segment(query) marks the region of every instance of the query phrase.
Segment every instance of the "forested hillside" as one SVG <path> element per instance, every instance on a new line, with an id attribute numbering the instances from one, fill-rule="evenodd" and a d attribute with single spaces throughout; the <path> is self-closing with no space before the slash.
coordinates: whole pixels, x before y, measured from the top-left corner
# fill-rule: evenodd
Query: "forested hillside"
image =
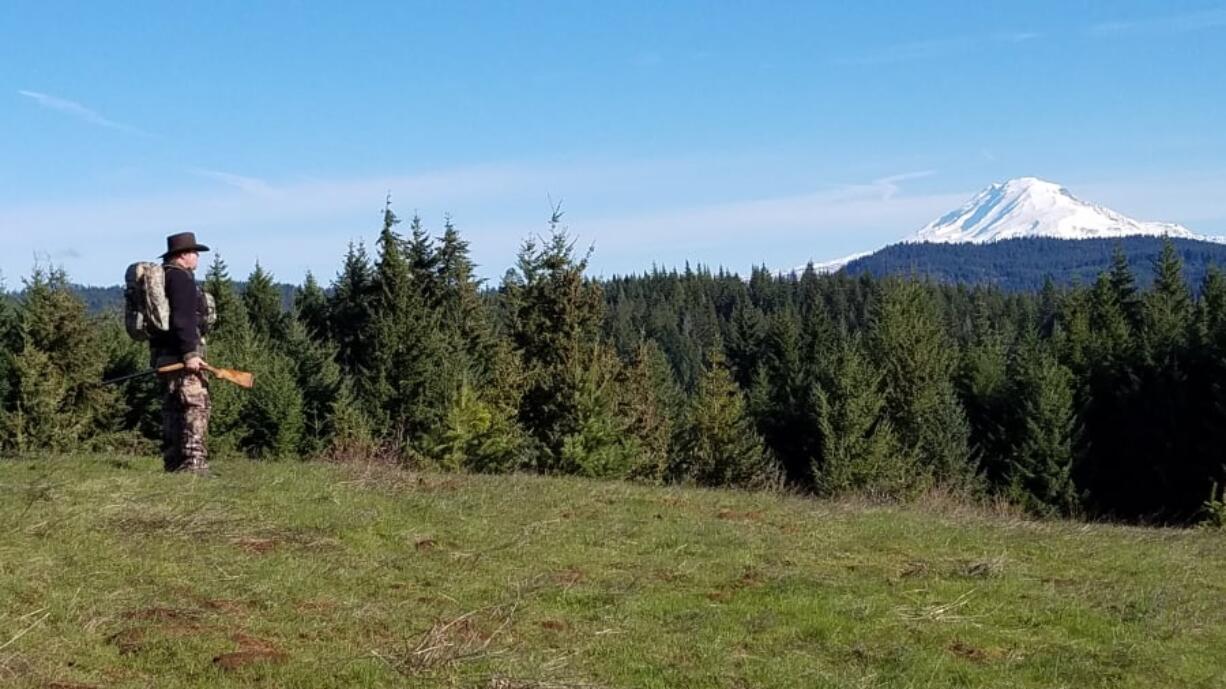
<path id="1" fill-rule="evenodd" d="M 1184 522 L 1220 519 L 1226 436 L 1226 278 L 1212 267 L 1191 291 L 1177 246 L 1166 242 L 1152 265 L 1153 285 L 1142 290 L 1125 254 L 1118 250 L 1085 285 L 1012 292 L 989 286 L 946 285 L 913 278 L 806 274 L 782 278 L 758 269 L 749 278 L 699 268 L 593 281 L 556 218 L 547 237 L 526 241 L 516 263 L 497 286 L 475 280 L 466 242 L 449 222 L 435 237 L 415 217 L 405 237 L 390 207 L 376 247 L 350 245 L 328 290 L 309 275 L 286 312 L 272 275 L 258 268 L 239 291 L 218 255 L 204 278 L 220 309 L 207 358 L 218 365 L 255 371 L 258 383 L 251 392 L 215 383 L 212 450 L 264 459 L 372 455 L 411 464 L 485 472 L 521 471 L 748 488 L 781 486 L 821 495 L 862 494 L 904 500 L 936 487 L 973 497 L 1000 497 L 1040 514 Z M 148 378 L 117 387 L 100 387 L 97 381 L 147 366 L 145 348 L 128 340 L 114 314 L 90 315 L 62 272 L 35 271 L 21 299 L 0 312 L 0 444 L 10 453 L 87 448 L 149 448 L 159 420 L 156 382 Z"/>
<path id="2" fill-rule="evenodd" d="M 843 270 L 853 276 L 867 273 L 880 277 L 889 275 L 922 276 L 941 282 L 992 285 L 1011 292 L 1039 290 L 1048 278 L 1060 285 L 1091 284 L 1117 250 L 1124 254 L 1134 269 L 1138 285 L 1148 287 L 1155 278 L 1154 266 L 1164 248 L 1164 240 L 1158 237 L 1131 236 L 1113 239 L 1061 239 L 1034 237 L 983 243 L 903 243 L 892 245 L 849 263 Z M 1196 287 L 1202 283 L 1210 266 L 1226 266 L 1226 244 L 1188 239 L 1171 239 L 1190 285 Z"/>

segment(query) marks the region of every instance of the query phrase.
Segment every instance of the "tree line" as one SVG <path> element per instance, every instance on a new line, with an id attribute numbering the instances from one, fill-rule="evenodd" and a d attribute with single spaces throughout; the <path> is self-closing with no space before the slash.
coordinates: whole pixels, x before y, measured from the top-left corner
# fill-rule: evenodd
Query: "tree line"
<path id="1" fill-rule="evenodd" d="M 697 266 L 597 281 L 585 275 L 588 260 L 553 216 L 548 233 L 524 242 L 515 264 L 495 286 L 476 279 L 467 243 L 449 220 L 433 235 L 415 216 L 406 231 L 389 204 L 376 245 L 351 244 L 327 289 L 309 274 L 286 311 L 273 276 L 257 265 L 240 291 L 217 255 L 203 278 L 219 309 L 206 356 L 217 364 L 256 372 L 258 385 L 250 392 L 215 383 L 210 445 L 213 452 L 269 459 L 373 456 L 416 465 L 483 472 L 521 471 L 748 488 L 782 487 L 822 495 L 860 494 L 902 501 L 937 487 L 967 496 L 1004 498 L 1037 514 L 1170 522 L 1200 520 L 1206 505 L 1220 505 L 1226 455 L 1226 277 L 1210 267 L 1195 294 L 1186 285 L 1179 253 L 1169 241 L 1153 264 L 1153 286 L 1141 290 L 1121 250 L 1092 284 L 1015 293 L 911 278 L 753 272 L 749 278 Z M 148 367 L 145 345 L 130 341 L 114 314 L 91 315 L 59 269 L 35 269 L 19 299 L 0 303 L 0 448 L 9 453 L 76 450 L 151 451 L 158 433 L 161 394 L 152 378 L 104 388 L 98 381 Z"/>

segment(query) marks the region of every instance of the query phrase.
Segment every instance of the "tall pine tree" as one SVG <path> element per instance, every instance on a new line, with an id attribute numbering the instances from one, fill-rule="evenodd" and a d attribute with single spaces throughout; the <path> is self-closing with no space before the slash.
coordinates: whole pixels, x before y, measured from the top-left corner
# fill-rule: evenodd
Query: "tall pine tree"
<path id="1" fill-rule="evenodd" d="M 821 436 L 821 453 L 813 468 L 816 489 L 822 495 L 835 495 L 852 492 L 898 498 L 903 497 L 918 486 L 919 473 L 914 465 L 914 455 L 902 446 L 887 415 L 882 372 L 870 363 L 858 339 L 851 337 L 845 339 L 834 351 L 829 382 L 815 387 L 816 414 Z"/>
<path id="2" fill-rule="evenodd" d="M 1011 398 L 1018 412 L 1018 420 L 1015 424 L 1014 447 L 1007 469 L 1006 477 L 1009 493 L 1014 500 L 1033 512 L 1044 515 L 1069 515 L 1077 509 L 1079 504 L 1078 492 L 1073 482 L 1073 469 L 1080 455 L 1082 435 L 1076 414 L 1072 375 L 1036 337 L 1030 337 L 1023 342 L 1011 365 Z"/>
<path id="3" fill-rule="evenodd" d="M 944 330 L 938 306 L 928 286 L 920 282 L 889 279 L 882 286 L 882 293 L 874 308 L 870 336 L 870 351 L 885 373 L 886 408 L 905 450 L 914 454 L 925 471 L 937 481 L 959 487 L 968 486 L 975 472 L 969 446 L 969 426 L 955 392 L 954 379 L 956 349 Z"/>
<path id="4" fill-rule="evenodd" d="M 669 471 L 670 478 L 702 485 L 751 488 L 777 485 L 781 474 L 747 410 L 744 397 L 733 381 L 721 354 L 715 352 L 711 357 L 687 411 L 680 425 Z"/>

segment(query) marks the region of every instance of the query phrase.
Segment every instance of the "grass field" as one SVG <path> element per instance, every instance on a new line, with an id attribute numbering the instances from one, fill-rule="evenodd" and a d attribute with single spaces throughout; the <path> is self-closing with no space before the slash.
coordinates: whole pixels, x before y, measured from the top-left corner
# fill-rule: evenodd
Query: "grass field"
<path id="1" fill-rule="evenodd" d="M 163 475 L 151 459 L 60 457 L 0 462 L 0 686 L 68 689 L 90 687 L 471 687 L 501 689 L 540 687 L 1226 687 L 1226 533 L 1032 522 L 947 506 L 887 507 L 759 494 L 660 488 L 560 478 L 416 474 L 375 467 L 221 462 L 215 479 Z"/>

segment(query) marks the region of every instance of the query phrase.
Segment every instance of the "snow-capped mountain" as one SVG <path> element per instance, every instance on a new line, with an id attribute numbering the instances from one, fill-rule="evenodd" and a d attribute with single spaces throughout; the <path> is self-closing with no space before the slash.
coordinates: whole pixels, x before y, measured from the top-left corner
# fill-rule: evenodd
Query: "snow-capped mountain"
<path id="1" fill-rule="evenodd" d="M 978 194 L 963 206 L 935 220 L 903 241 L 910 242 L 962 242 L 981 243 L 1024 237 L 1047 237 L 1071 239 L 1110 238 L 1134 235 L 1169 236 L 1173 238 L 1204 239 L 1179 224 L 1138 221 L 1106 208 L 1080 200 L 1060 185 L 1032 177 L 1023 177 L 992 185 Z"/>
<path id="2" fill-rule="evenodd" d="M 1033 177 L 1023 177 L 990 185 L 961 207 L 938 218 L 902 241 L 906 243 L 984 243 L 1024 237 L 1047 237 L 1067 239 L 1111 238 L 1137 235 L 1164 236 L 1226 243 L 1226 238 L 1199 235 L 1178 224 L 1138 221 L 1106 208 L 1080 200 L 1060 185 Z M 821 273 L 837 271 L 850 262 L 873 253 L 869 251 L 814 264 L 814 268 Z"/>

